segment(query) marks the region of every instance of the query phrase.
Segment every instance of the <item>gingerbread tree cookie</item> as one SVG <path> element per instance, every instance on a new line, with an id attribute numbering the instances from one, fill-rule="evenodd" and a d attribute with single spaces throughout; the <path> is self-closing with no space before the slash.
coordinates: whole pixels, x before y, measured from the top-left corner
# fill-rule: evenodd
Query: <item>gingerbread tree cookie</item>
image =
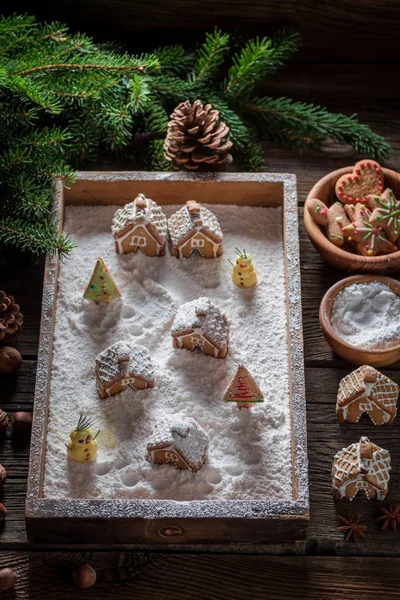
<path id="1" fill-rule="evenodd" d="M 253 403 L 264 402 L 264 396 L 252 376 L 244 365 L 239 365 L 235 374 L 231 380 L 224 394 L 224 402 L 236 402 L 238 408 L 249 408 Z"/>
<path id="2" fill-rule="evenodd" d="M 341 380 L 338 391 L 336 410 L 339 422 L 348 421 L 353 423 L 358 422 L 363 413 L 367 413 L 375 425 L 391 424 L 396 416 L 397 410 L 397 401 L 399 393 L 399 386 L 389 378 L 372 367 L 364 365 L 349 374 Z"/>
<path id="3" fill-rule="evenodd" d="M 400 237 L 400 201 L 396 199 L 395 195 L 391 189 L 387 188 L 382 195 L 369 195 L 367 201 L 372 210 L 372 212 L 369 221 L 374 226 L 382 228 L 385 232 L 387 237 L 391 242 L 395 242 Z"/>
<path id="4" fill-rule="evenodd" d="M 356 496 L 358 492 L 363 491 L 368 499 L 374 499 L 383 500 L 387 494 L 391 468 L 390 464 L 391 460 L 389 452 L 370 441 L 367 437 L 361 437 L 360 442 L 352 444 L 341 450 L 335 455 L 332 470 L 332 481 L 334 497 L 336 500 L 344 498 L 351 501 Z"/>
<path id="5" fill-rule="evenodd" d="M 344 237 L 342 232 L 342 228 L 350 224 L 350 221 L 343 206 L 340 202 L 336 202 L 329 207 L 328 207 L 321 201 L 313 197 L 307 204 L 308 211 L 314 220 L 325 228 L 327 237 L 335 246 L 342 246 L 344 242 Z"/>
<path id="6" fill-rule="evenodd" d="M 94 301 L 96 303 L 108 303 L 112 300 L 120 297 L 121 294 L 112 276 L 104 262 L 101 258 L 98 258 L 90 279 L 83 296 L 85 299 Z"/>
<path id="7" fill-rule="evenodd" d="M 350 174 L 346 174 L 339 178 L 335 186 L 336 197 L 343 203 L 350 203 L 354 204 L 360 202 L 366 202 L 367 196 L 371 194 L 381 194 L 384 189 L 384 178 L 382 169 L 376 161 L 368 160 L 363 160 L 356 163 L 353 170 Z"/>

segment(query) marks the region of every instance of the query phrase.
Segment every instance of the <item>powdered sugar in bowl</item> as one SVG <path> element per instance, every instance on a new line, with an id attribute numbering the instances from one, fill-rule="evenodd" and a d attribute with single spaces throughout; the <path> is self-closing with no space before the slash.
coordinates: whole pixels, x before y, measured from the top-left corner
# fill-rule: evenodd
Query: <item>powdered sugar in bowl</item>
<path id="1" fill-rule="evenodd" d="M 388 277 L 368 275 L 358 275 L 343 279 L 329 289 L 321 301 L 319 315 L 321 327 L 328 342 L 335 352 L 350 362 L 358 365 L 367 364 L 378 367 L 390 365 L 400 359 L 400 282 Z"/>

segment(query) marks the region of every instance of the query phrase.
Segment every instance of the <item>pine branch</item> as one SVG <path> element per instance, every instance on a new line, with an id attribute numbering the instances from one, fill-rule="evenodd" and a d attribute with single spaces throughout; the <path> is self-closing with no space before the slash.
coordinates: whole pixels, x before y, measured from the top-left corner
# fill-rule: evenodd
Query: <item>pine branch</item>
<path id="1" fill-rule="evenodd" d="M 219 30 L 216 27 L 213 33 L 207 33 L 205 41 L 202 45 L 197 53 L 197 62 L 194 70 L 191 74 L 189 79 L 193 83 L 203 82 L 212 78 L 219 70 L 225 58 L 229 44 L 229 34 L 224 34 Z"/>
<path id="2" fill-rule="evenodd" d="M 184 75 L 193 68 L 196 58 L 190 51 L 188 52 L 182 45 L 176 44 L 178 45 L 167 46 L 156 49 L 154 52 L 158 59 L 160 67 L 160 74 L 171 75 L 175 76 L 178 75 Z"/>
<path id="3" fill-rule="evenodd" d="M 369 127 L 360 123 L 355 119 L 355 115 L 348 117 L 339 113 L 331 113 L 323 107 L 302 103 L 286 98 L 279 98 L 275 99 L 267 98 L 255 98 L 247 104 L 248 111 L 257 122 L 263 127 L 266 137 L 275 140 L 292 147 L 308 147 L 317 146 L 328 137 L 340 143 L 351 144 L 357 152 L 378 159 L 388 158 L 390 151 L 390 146 L 382 137 L 372 132 Z"/>
<path id="4" fill-rule="evenodd" d="M 58 234 L 55 229 L 51 224 L 39 225 L 28 224 L 20 219 L 14 219 L 7 217 L 0 220 L 0 242 L 5 245 L 12 245 L 20 250 L 27 251 L 38 255 L 47 253 L 51 254 L 58 253 L 60 257 L 66 256 L 75 246 L 67 236 Z"/>
<path id="5" fill-rule="evenodd" d="M 260 82 L 269 74 L 274 72 L 282 66 L 285 59 L 292 53 L 296 51 L 299 41 L 298 34 L 283 32 L 274 37 L 265 37 L 261 39 L 257 38 L 248 42 L 242 50 L 234 55 L 232 60 L 233 64 L 229 70 L 227 79 L 225 83 L 225 93 L 236 96 L 245 92 L 247 96 L 256 86 Z"/>

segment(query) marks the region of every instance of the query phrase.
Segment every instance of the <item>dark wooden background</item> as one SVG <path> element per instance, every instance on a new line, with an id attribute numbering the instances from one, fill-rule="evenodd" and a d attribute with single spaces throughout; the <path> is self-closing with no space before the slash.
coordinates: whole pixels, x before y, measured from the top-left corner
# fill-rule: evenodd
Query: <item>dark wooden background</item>
<path id="1" fill-rule="evenodd" d="M 29 445 L 26 439 L 12 436 L 10 428 L 0 442 L 0 461 L 8 470 L 8 479 L 0 498 L 10 511 L 0 533 L 0 566 L 12 566 L 19 574 L 16 598 L 46 599 L 58 594 L 63 598 L 134 598 L 138 600 L 230 599 L 280 600 L 292 598 L 319 600 L 331 599 L 400 598 L 400 532 L 381 531 L 375 521 L 380 503 L 358 499 L 351 503 L 333 503 L 330 484 L 331 459 L 338 449 L 366 435 L 391 451 L 393 468 L 388 499 L 383 505 L 400 503 L 400 417 L 389 427 L 374 427 L 366 417 L 358 425 L 338 424 L 335 414 L 335 401 L 338 382 L 352 368 L 331 352 L 319 329 L 318 309 L 323 293 L 345 275 L 324 264 L 312 246 L 300 221 L 303 308 L 310 473 L 311 521 L 306 544 L 271 548 L 268 554 L 222 554 L 133 551 L 129 549 L 95 550 L 101 539 L 87 541 L 91 551 L 74 548 L 32 547 L 26 542 L 24 511 Z M 215 23 L 231 28 L 242 26 L 250 31 L 269 32 L 277 25 L 290 24 L 302 31 L 304 50 L 284 71 L 270 81 L 268 92 L 323 104 L 334 110 L 349 114 L 356 113 L 393 144 L 393 154 L 385 165 L 400 171 L 400 117 L 397 93 L 400 53 L 397 35 L 400 22 L 400 3 L 396 1 L 320 2 L 255 1 L 251 2 L 182 1 L 70 0 L 45 7 L 35 6 L 38 17 L 67 21 L 82 31 L 127 39 L 133 47 L 144 39 L 151 49 L 162 41 L 198 34 L 200 28 L 211 28 Z M 25 315 L 25 325 L 16 343 L 24 358 L 23 366 L 16 375 L 0 378 L 0 406 L 7 411 L 32 410 L 43 270 L 41 265 L 17 264 L 0 274 L 0 288 L 16 295 Z M 307 193 L 316 180 L 331 170 L 355 162 L 350 148 L 304 154 L 266 146 L 267 170 L 297 174 L 300 218 Z M 358 545 L 344 543 L 342 535 L 336 530 L 338 513 L 345 515 L 349 509 L 362 515 L 362 520 L 368 527 L 366 540 Z M 99 583 L 77 597 L 68 579 L 70 566 L 87 560 L 99 571 Z M 400 363 L 384 371 L 400 384 Z M 21 11 L 25 4 L 17 1 L 9 9 Z"/>

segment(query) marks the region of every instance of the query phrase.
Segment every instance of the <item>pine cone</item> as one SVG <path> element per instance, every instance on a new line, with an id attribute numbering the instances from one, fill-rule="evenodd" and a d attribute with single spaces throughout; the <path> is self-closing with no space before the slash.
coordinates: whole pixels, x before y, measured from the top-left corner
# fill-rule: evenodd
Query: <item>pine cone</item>
<path id="1" fill-rule="evenodd" d="M 199 99 L 192 104 L 188 101 L 179 104 L 171 115 L 168 125 L 168 130 L 164 145 L 167 160 L 171 162 L 174 169 L 180 169 L 197 170 L 201 164 L 219 164 L 232 162 L 232 157 L 228 152 L 233 144 L 227 138 L 229 127 L 223 122 L 219 120 L 219 111 L 215 109 L 209 104 L 204 106 Z"/>
<path id="2" fill-rule="evenodd" d="M 6 343 L 12 340 L 15 334 L 22 328 L 23 320 L 23 316 L 20 312 L 19 305 L 15 303 L 15 300 L 13 296 L 9 296 L 4 292 L 0 290 L 0 341 Z"/>

